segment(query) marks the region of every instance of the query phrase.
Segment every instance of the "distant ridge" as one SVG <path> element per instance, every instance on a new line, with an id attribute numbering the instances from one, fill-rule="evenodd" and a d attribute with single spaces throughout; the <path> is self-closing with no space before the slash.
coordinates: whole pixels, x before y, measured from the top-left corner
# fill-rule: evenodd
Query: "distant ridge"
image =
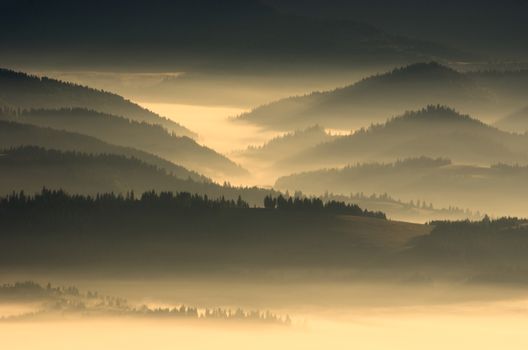
<path id="1" fill-rule="evenodd" d="M 226 176 L 238 176 L 246 172 L 240 167 L 224 156 L 204 146 L 200 145 L 190 138 L 185 136 L 178 136 L 166 130 L 160 125 L 134 121 L 121 117 L 82 108 L 62 108 L 60 109 L 34 109 L 17 112 L 6 110 L 2 118 L 2 112 L 0 108 L 0 118 L 33 125 L 78 133 L 94 137 L 111 144 L 139 149 L 161 157 L 175 163 L 205 174 L 211 177 L 222 174 Z"/>
<path id="2" fill-rule="evenodd" d="M 339 137 L 333 141 L 321 144 L 303 151 L 277 164 L 278 167 L 289 167 L 295 171 L 328 167 L 342 166 L 360 161 L 368 161 L 374 159 L 381 161 L 392 161 L 403 158 L 424 156 L 433 157 L 448 157 L 454 161 L 470 164 L 489 164 L 495 162 L 526 162 L 528 158 L 528 137 L 510 133 L 499 130 L 467 115 L 463 115 L 450 108 L 443 106 L 429 106 L 420 110 L 407 112 L 400 116 L 393 118 L 382 124 L 377 124 L 365 129 L 361 129 L 351 135 Z"/>
<path id="3" fill-rule="evenodd" d="M 179 178 L 184 179 L 190 178 L 195 181 L 204 182 L 210 182 L 211 180 L 193 171 L 190 171 L 181 166 L 175 164 L 152 154 L 132 148 L 113 145 L 100 140 L 96 138 L 76 133 L 35 126 L 32 125 L 0 120 L 0 149 L 7 149 L 31 146 L 68 152 L 77 152 L 95 155 L 102 154 L 112 154 L 117 156 L 132 157 L 152 166 L 162 169 L 172 175 Z"/>
<path id="4" fill-rule="evenodd" d="M 321 195 L 327 193 L 346 195 L 359 192 L 370 193 L 389 193 L 403 200 L 424 201 L 447 207 L 452 205 L 468 208 L 493 215 L 512 215 L 525 216 L 524 205 L 528 190 L 524 184 L 528 175 L 528 166 L 497 164 L 484 166 L 458 164 L 444 158 L 417 157 L 387 162 L 378 162 L 368 161 L 353 163 L 343 167 L 302 172 L 279 178 L 274 187 L 283 191 L 299 191 L 311 195 Z"/>
<path id="5" fill-rule="evenodd" d="M 177 123 L 156 114 L 118 95 L 108 92 L 44 77 L 39 77 L 16 71 L 0 68 L 0 103 L 6 107 L 23 109 L 40 108 L 50 109 L 63 108 L 84 108 L 124 117 L 136 121 L 161 125 L 169 131 L 181 136 L 196 137 L 195 133 Z"/>
<path id="6" fill-rule="evenodd" d="M 213 199 L 223 197 L 229 200 L 236 200 L 240 196 L 252 205 L 261 205 L 265 196 L 278 194 L 274 191 L 257 188 L 222 186 L 212 182 L 201 180 L 195 175 L 184 178 L 182 171 L 176 174 L 172 174 L 165 169 L 147 163 L 132 156 L 102 153 L 93 154 L 77 151 L 61 151 L 56 149 L 31 146 L 14 147 L 8 148 L 0 144 L 0 196 L 9 194 L 15 191 L 23 191 L 28 194 L 39 193 L 43 187 L 50 189 L 62 189 L 75 194 L 94 194 L 108 192 L 124 195 L 128 192 L 133 191 L 137 194 L 152 190 L 161 191 L 188 192 L 206 195 Z"/>
<path id="7" fill-rule="evenodd" d="M 435 62 L 419 63 L 395 69 L 389 72 L 368 77 L 352 85 L 330 91 L 316 92 L 303 96 L 291 97 L 262 106 L 240 116 L 238 120 L 255 124 L 267 128 L 281 130 L 306 127 L 317 123 L 326 127 L 345 129 L 354 129 L 385 120 L 388 115 L 400 114 L 408 110 L 414 110 L 429 104 L 449 105 L 461 110 L 473 111 L 478 110 L 488 117 L 493 117 L 482 110 L 483 105 L 494 109 L 494 96 L 489 90 L 481 87 L 472 77 Z"/>
<path id="8" fill-rule="evenodd" d="M 74 2 L 66 0 L 16 1 L 0 1 L 0 48 L 6 53 L 32 52 L 36 56 L 59 52 L 82 64 L 97 64 L 98 57 L 93 53 L 105 52 L 105 62 L 109 65 L 154 62 L 159 66 L 202 67 L 210 68 L 226 67 L 231 70 L 244 69 L 250 66 L 269 69 L 276 63 L 278 68 L 320 64 L 343 67 L 355 64 L 402 63 L 411 62 L 421 58 L 451 60 L 468 58 L 472 56 L 435 43 L 403 37 L 382 31 L 370 25 L 350 20 L 327 20 L 284 14 L 258 0 L 105 0 L 78 0 Z M 39 36 L 33 35 L 38 30 Z"/>

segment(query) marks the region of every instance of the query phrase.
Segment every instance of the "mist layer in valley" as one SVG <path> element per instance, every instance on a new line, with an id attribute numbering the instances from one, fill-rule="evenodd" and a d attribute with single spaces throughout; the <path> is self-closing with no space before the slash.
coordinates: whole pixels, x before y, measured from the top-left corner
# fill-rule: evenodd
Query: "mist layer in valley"
<path id="1" fill-rule="evenodd" d="M 0 347 L 11 349 L 297 349 L 359 348 L 364 349 L 526 349 L 528 342 L 524 326 L 528 318 L 528 223 L 525 185 L 528 178 L 528 57 L 522 43 L 525 36 L 524 5 L 511 0 L 500 4 L 466 1 L 420 4 L 413 0 L 392 4 L 385 0 L 361 1 L 234 0 L 216 1 L 0 0 L 0 269 Z"/>

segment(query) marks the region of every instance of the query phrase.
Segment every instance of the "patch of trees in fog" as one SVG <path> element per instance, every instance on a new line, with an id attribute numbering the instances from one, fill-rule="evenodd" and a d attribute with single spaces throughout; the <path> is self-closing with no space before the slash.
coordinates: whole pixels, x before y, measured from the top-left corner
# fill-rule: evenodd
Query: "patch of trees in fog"
<path id="1" fill-rule="evenodd" d="M 291 321 L 289 316 L 282 317 L 269 311 L 262 312 L 258 310 L 246 311 L 240 308 L 234 310 L 219 308 L 200 308 L 183 305 L 172 307 L 149 307 L 145 305 L 137 306 L 131 306 L 126 299 L 120 297 L 106 296 L 94 291 L 89 291 L 85 293 L 81 293 L 78 288 L 73 286 L 65 287 L 54 287 L 49 283 L 44 287 L 32 281 L 25 281 L 12 284 L 5 284 L 0 286 L 0 301 L 16 302 L 40 302 L 38 310 L 20 315 L 5 317 L 0 317 L 0 321 L 18 321 L 42 319 L 53 317 L 75 316 L 90 317 L 130 317 L 176 319 L 252 322 L 285 325 L 290 325 Z"/>

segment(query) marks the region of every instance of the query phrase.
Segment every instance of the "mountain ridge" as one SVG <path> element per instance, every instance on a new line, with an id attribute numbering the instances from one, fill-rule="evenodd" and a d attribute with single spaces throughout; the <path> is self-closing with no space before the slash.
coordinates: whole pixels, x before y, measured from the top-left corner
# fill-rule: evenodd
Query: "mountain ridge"
<path id="1" fill-rule="evenodd" d="M 12 121 L 88 135 L 115 145 L 134 148 L 159 156 L 170 161 L 210 176 L 215 172 L 229 176 L 238 176 L 246 172 L 226 157 L 207 147 L 200 145 L 190 138 L 185 136 L 179 136 L 166 130 L 161 125 L 135 121 L 122 117 L 82 108 L 62 108 L 60 109 L 34 109 L 19 111 L 0 111 L 0 117 Z"/>
<path id="2" fill-rule="evenodd" d="M 458 113 L 454 109 L 442 106 L 429 106 L 417 111 L 412 111 L 390 119 L 382 124 L 375 124 L 367 128 L 363 128 L 348 136 L 342 136 L 333 141 L 321 144 L 301 152 L 283 161 L 279 162 L 278 166 L 291 166 L 296 170 L 300 170 L 307 166 L 312 170 L 323 167 L 343 166 L 350 163 L 372 159 L 383 161 L 395 160 L 400 158 L 425 156 L 434 157 L 447 157 L 459 162 L 464 162 L 470 164 L 488 164 L 501 161 L 512 162 L 523 162 L 528 160 L 526 149 L 528 145 L 528 137 L 502 131 L 469 116 Z"/>
<path id="3" fill-rule="evenodd" d="M 118 95 L 113 93 L 95 89 L 85 86 L 44 77 L 40 77 L 21 72 L 0 68 L 0 100 L 5 107 L 19 109 L 42 108 L 86 108 L 119 116 L 141 122 L 161 125 L 169 131 L 183 136 L 196 137 L 196 134 L 179 124 L 156 114 Z"/>
<path id="4" fill-rule="evenodd" d="M 286 98 L 263 105 L 239 116 L 236 120 L 251 123 L 266 129 L 279 130 L 288 130 L 292 128 L 300 128 L 315 124 L 340 129 L 354 129 L 385 120 L 387 115 L 392 115 L 419 108 L 425 105 L 448 105 L 477 115 L 486 120 L 495 119 L 503 110 L 504 105 L 520 104 L 523 98 L 520 96 L 496 92 L 493 78 L 486 84 L 474 74 L 462 73 L 433 61 L 426 63 L 417 63 L 397 68 L 387 72 L 369 76 L 356 83 L 332 90 L 314 92 L 310 94 Z M 507 99 L 505 95 L 512 95 L 513 99 Z"/>

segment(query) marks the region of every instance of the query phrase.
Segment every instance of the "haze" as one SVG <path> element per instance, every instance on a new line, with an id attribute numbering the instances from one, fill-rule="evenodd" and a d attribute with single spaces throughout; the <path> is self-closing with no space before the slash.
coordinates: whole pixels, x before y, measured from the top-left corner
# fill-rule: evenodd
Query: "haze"
<path id="1" fill-rule="evenodd" d="M 5 349 L 342 349 L 527 349 L 525 325 L 528 320 L 528 189 L 528 68 L 526 4 L 516 1 L 442 1 L 425 5 L 415 1 L 177 0 L 42 0 L 0 0 L 0 340 Z"/>

